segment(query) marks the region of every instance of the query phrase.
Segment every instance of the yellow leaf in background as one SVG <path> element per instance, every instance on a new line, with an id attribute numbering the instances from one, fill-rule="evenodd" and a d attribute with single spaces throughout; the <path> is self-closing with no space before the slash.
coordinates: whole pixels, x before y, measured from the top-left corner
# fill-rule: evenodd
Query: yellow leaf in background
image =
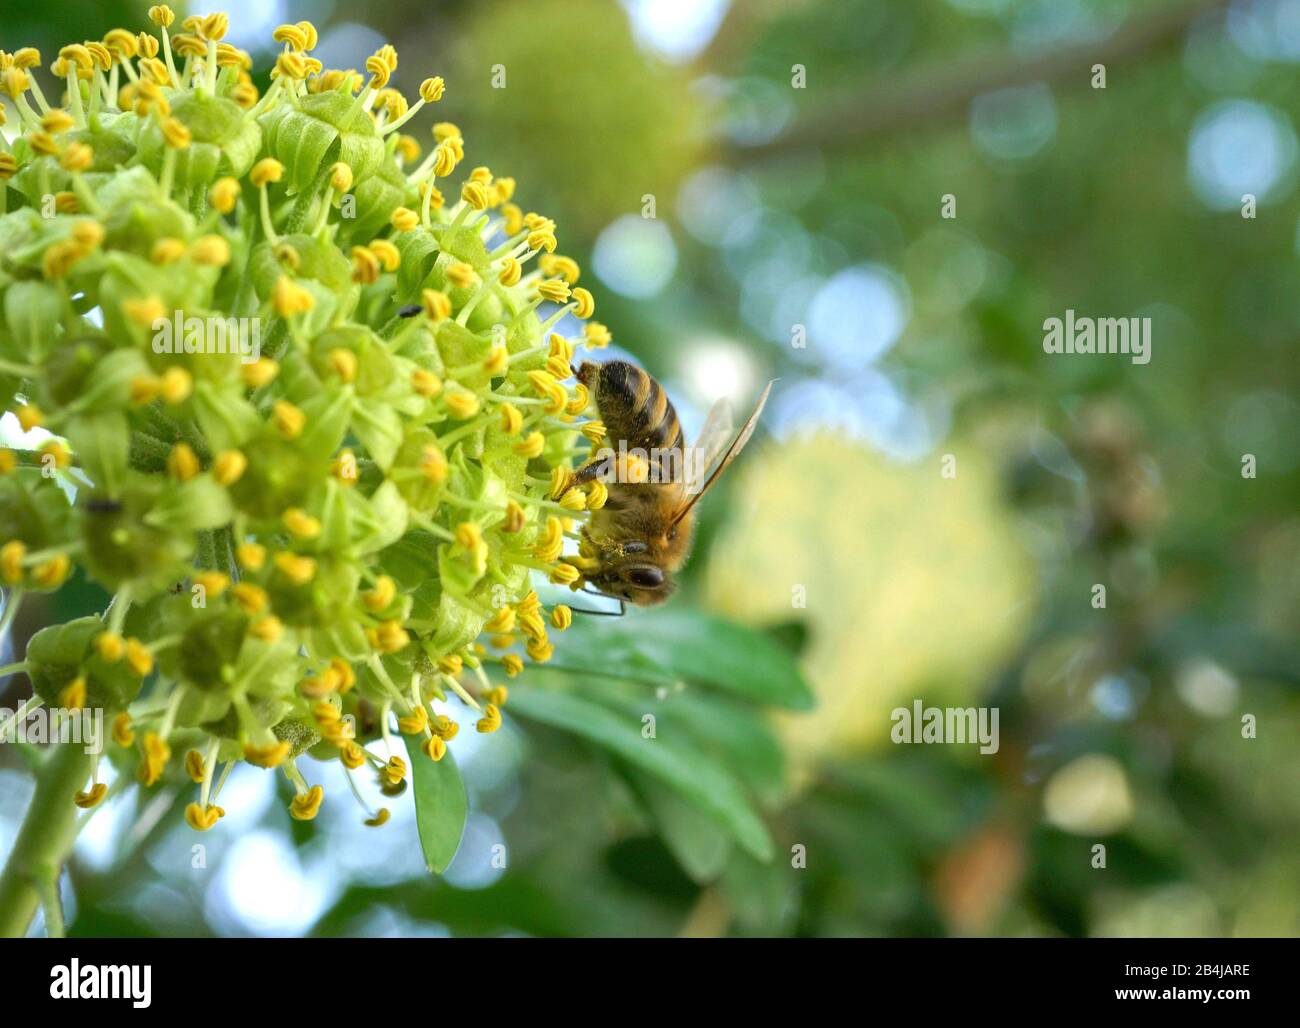
<path id="1" fill-rule="evenodd" d="M 854 442 L 822 434 L 799 438 L 746 453 L 739 470 L 735 513 L 721 530 L 709 563 L 705 592 L 710 606 L 742 622 L 764 624 L 803 621 L 809 629 L 803 669 L 818 695 L 818 708 L 806 715 L 782 715 L 780 725 L 795 764 L 805 769 L 819 756 L 850 753 L 889 743 L 890 711 L 919 699 L 932 706 L 979 704 L 981 692 L 1028 632 L 1034 616 L 1035 590 L 1029 556 L 1017 534 L 1014 512 L 1002 499 L 996 465 L 979 453 L 948 447 L 956 456 L 956 477 L 942 478 L 939 454 L 912 465 L 891 462 Z"/>

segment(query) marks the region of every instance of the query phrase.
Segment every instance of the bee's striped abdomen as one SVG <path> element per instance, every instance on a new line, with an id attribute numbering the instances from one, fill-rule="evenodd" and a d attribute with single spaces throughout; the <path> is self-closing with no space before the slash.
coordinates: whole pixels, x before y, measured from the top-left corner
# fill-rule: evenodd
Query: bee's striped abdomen
<path id="1" fill-rule="evenodd" d="M 584 363 L 579 376 L 590 388 L 594 383 L 594 396 L 611 443 L 616 446 L 619 440 L 625 440 L 628 448 L 661 449 L 682 446 L 682 432 L 676 412 L 660 384 L 645 371 L 625 361 L 611 361 L 598 365 Z"/>

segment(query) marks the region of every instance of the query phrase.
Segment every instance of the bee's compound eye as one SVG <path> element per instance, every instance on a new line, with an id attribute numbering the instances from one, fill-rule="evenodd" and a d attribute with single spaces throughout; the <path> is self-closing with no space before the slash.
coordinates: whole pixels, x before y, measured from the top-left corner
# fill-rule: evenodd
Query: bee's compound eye
<path id="1" fill-rule="evenodd" d="M 640 588 L 656 588 L 663 585 L 664 577 L 661 568 L 649 565 L 630 568 L 627 572 L 626 577 L 627 581 Z"/>

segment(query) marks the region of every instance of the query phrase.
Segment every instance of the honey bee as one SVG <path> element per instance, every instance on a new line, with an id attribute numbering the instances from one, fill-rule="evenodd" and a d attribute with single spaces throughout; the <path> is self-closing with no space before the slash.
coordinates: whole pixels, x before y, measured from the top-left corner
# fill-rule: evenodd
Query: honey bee
<path id="1" fill-rule="evenodd" d="M 691 548 L 695 506 L 750 440 L 773 384 L 768 384 L 741 430 L 733 436 L 729 405 L 724 399 L 713 405 L 697 443 L 687 448 L 677 414 L 663 387 L 645 371 L 625 361 L 614 360 L 601 363 L 584 361 L 573 372 L 588 389 L 606 429 L 607 441 L 595 458 L 577 470 L 563 491 L 599 478 L 608 483 L 608 500 L 583 529 L 579 563 L 585 581 L 601 594 L 621 600 L 645 607 L 664 602 L 674 590 L 673 574 L 683 567 Z M 628 474 L 629 464 L 620 455 L 635 454 L 632 470 L 639 466 L 640 474 Z"/>

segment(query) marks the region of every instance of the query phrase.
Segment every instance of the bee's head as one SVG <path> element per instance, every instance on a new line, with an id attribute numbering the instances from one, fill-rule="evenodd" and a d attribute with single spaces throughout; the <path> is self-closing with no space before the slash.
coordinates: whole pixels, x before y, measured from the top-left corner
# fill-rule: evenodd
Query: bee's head
<path id="1" fill-rule="evenodd" d="M 642 561 L 629 561 L 604 568 L 589 579 L 600 591 L 640 606 L 650 606 L 664 602 L 674 590 L 674 583 L 670 575 L 660 566 Z"/>

